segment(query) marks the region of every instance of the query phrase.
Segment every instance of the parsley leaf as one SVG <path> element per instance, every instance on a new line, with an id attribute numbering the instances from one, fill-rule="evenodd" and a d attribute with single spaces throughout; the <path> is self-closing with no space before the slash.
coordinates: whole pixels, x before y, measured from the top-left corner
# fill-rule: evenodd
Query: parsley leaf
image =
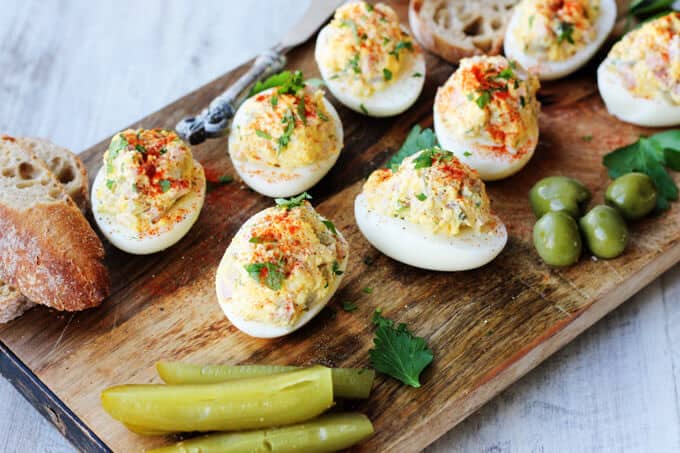
<path id="1" fill-rule="evenodd" d="M 282 117 L 282 123 L 285 124 L 285 128 L 283 134 L 279 137 L 278 142 L 279 147 L 278 152 L 285 148 L 289 143 L 294 130 L 295 124 L 295 118 L 292 111 L 290 110 Z"/>
<path id="2" fill-rule="evenodd" d="M 313 199 L 307 192 L 304 192 L 298 196 L 287 199 L 283 198 L 275 198 L 276 205 L 282 208 L 289 210 L 295 207 L 299 207 L 303 204 L 304 200 Z"/>
<path id="3" fill-rule="evenodd" d="M 171 183 L 169 180 L 165 179 L 159 181 L 159 184 L 163 193 L 167 192 L 171 187 Z"/>
<path id="4" fill-rule="evenodd" d="M 107 179 L 106 182 L 106 187 L 111 191 L 112 191 L 115 184 L 115 181 L 110 179 Z"/>
<path id="5" fill-rule="evenodd" d="M 344 311 L 348 312 L 352 312 L 356 310 L 358 307 L 354 302 L 348 301 L 346 301 L 342 303 L 342 307 Z"/>
<path id="6" fill-rule="evenodd" d="M 367 109 L 366 108 L 362 102 L 359 106 L 360 109 L 363 114 L 368 115 L 369 113 Z"/>
<path id="7" fill-rule="evenodd" d="M 383 70 L 384 81 L 389 81 L 391 80 L 393 75 L 391 71 L 389 69 L 385 68 Z"/>
<path id="8" fill-rule="evenodd" d="M 233 182 L 234 178 L 232 176 L 228 175 L 223 175 L 218 178 L 218 182 L 221 184 L 227 184 Z"/>
<path id="9" fill-rule="evenodd" d="M 424 339 L 411 334 L 406 325 L 402 323 L 395 327 L 394 322 L 382 316 L 379 308 L 374 314 L 373 322 L 376 327 L 374 339 L 374 348 L 369 350 L 369 355 L 372 367 L 377 371 L 389 375 L 407 385 L 417 388 L 421 386 L 420 379 L 420 373 L 433 361 L 433 352 L 428 347 Z"/>
<path id="10" fill-rule="evenodd" d="M 557 43 L 560 44 L 566 40 L 569 44 L 574 44 L 573 35 L 574 29 L 574 25 L 570 23 L 566 22 L 560 22 L 558 26 L 557 33 Z"/>
<path id="11" fill-rule="evenodd" d="M 255 132 L 257 136 L 265 139 L 270 140 L 272 139 L 271 135 L 266 132 L 262 131 L 263 130 L 256 129 Z"/>
<path id="12" fill-rule="evenodd" d="M 678 188 L 675 182 L 666 169 L 668 167 L 675 170 L 680 169 L 680 130 L 672 130 L 646 137 L 641 137 L 638 141 L 626 146 L 619 148 L 604 156 L 603 163 L 608 169 L 609 176 L 613 179 L 631 172 L 641 172 L 647 174 L 652 180 L 658 192 L 656 211 L 660 212 L 669 208 L 669 201 L 678 200 Z"/>
<path id="13" fill-rule="evenodd" d="M 514 73 L 512 69 L 513 68 L 507 67 L 500 71 L 497 77 L 500 78 L 507 80 L 512 78 L 514 77 Z"/>
<path id="14" fill-rule="evenodd" d="M 332 272 L 336 275 L 340 275 L 344 274 L 344 271 L 340 269 L 340 266 L 338 262 L 336 261 L 334 261 L 332 265 Z"/>
<path id="15" fill-rule="evenodd" d="M 415 125 L 411 130 L 398 152 L 391 158 L 387 166 L 395 173 L 404 159 L 422 150 L 438 146 L 437 138 L 432 130 L 428 128 L 422 129 L 419 125 Z"/>
<path id="16" fill-rule="evenodd" d="M 329 220 L 323 220 L 322 223 L 335 235 L 337 235 L 337 231 L 333 222 Z"/>
<path id="17" fill-rule="evenodd" d="M 416 78 L 423 77 L 422 73 L 418 72 L 416 72 L 412 74 L 412 77 Z"/>
<path id="18" fill-rule="evenodd" d="M 423 194 L 425 193 L 420 193 L 415 197 L 420 201 L 425 201 L 427 199 L 427 195 Z"/>
<path id="19" fill-rule="evenodd" d="M 447 161 L 452 159 L 453 155 L 451 152 L 443 150 L 439 148 L 431 148 L 422 151 L 414 160 L 414 168 L 418 169 L 431 167 L 433 163 L 435 158 L 437 158 L 443 161 Z"/>
<path id="20" fill-rule="evenodd" d="M 303 73 L 298 70 L 293 72 L 287 70 L 273 75 L 262 81 L 258 81 L 251 90 L 248 97 L 250 97 L 256 94 L 271 88 L 279 87 L 278 92 L 280 94 L 292 94 L 296 95 L 303 90 L 305 85 Z M 271 102 L 274 106 L 274 101 Z"/>
<path id="21" fill-rule="evenodd" d="M 303 96 L 302 95 L 299 99 L 297 107 L 297 111 L 298 115 L 302 121 L 305 126 L 307 125 L 307 118 L 306 113 L 305 100 Z"/>
<path id="22" fill-rule="evenodd" d="M 366 294 L 372 294 L 373 290 L 373 288 L 369 287 L 365 287 L 361 290 Z"/>
<path id="23" fill-rule="evenodd" d="M 268 263 L 252 263 L 244 266 L 250 277 L 263 284 L 275 291 L 281 289 L 282 282 L 285 278 L 281 264 L 266 262 Z"/>
<path id="24" fill-rule="evenodd" d="M 483 90 L 485 91 L 481 91 L 480 95 L 477 97 L 475 101 L 479 108 L 482 109 L 491 101 L 491 94 L 489 90 Z"/>
<path id="25" fill-rule="evenodd" d="M 355 54 L 353 58 L 348 61 L 348 67 L 352 69 L 357 74 L 361 73 L 361 70 L 359 66 L 359 60 L 360 56 L 357 52 L 357 54 Z"/>
<path id="26" fill-rule="evenodd" d="M 406 41 L 402 40 L 398 42 L 393 50 L 389 52 L 389 56 L 390 55 L 394 56 L 397 61 L 399 60 L 399 52 L 404 49 L 408 50 L 413 51 L 413 45 L 411 41 Z"/>

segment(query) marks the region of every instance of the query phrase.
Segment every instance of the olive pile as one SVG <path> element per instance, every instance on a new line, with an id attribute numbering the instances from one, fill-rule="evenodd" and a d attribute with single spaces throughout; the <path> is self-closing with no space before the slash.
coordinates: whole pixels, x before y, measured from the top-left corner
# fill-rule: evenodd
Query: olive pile
<path id="1" fill-rule="evenodd" d="M 551 176 L 538 181 L 529 192 L 529 199 L 532 210 L 538 219 L 533 230 L 533 240 L 535 248 L 545 263 L 556 266 L 567 266 L 577 262 L 581 254 L 583 242 L 596 257 L 606 259 L 614 258 L 622 254 L 627 244 L 629 236 L 625 220 L 637 220 L 649 214 L 655 208 L 657 192 L 650 178 L 643 173 L 629 173 L 618 178 L 609 185 L 605 195 L 606 205 L 597 205 L 584 215 L 586 207 L 591 198 L 590 191 L 579 181 L 565 176 Z"/>

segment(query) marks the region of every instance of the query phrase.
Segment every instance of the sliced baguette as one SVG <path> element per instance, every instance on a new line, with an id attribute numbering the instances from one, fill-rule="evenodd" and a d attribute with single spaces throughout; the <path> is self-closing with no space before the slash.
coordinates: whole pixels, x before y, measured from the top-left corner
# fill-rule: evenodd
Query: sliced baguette
<path id="1" fill-rule="evenodd" d="M 16 288 L 30 300 L 60 310 L 75 311 L 97 306 L 109 293 L 108 273 L 102 262 L 104 254 L 103 245 L 85 218 L 68 195 L 64 188 L 42 162 L 29 151 L 25 149 L 12 137 L 0 136 L 0 246 L 0 278 Z"/>
<path id="2" fill-rule="evenodd" d="M 36 305 L 23 296 L 16 288 L 0 280 L 0 324 L 8 322 L 22 315 L 26 311 Z"/>
<path id="3" fill-rule="evenodd" d="M 86 169 L 79 157 L 69 150 L 65 148 L 58 146 L 44 139 L 32 138 L 20 138 L 16 138 L 18 144 L 33 153 L 46 164 L 47 168 L 54 174 L 57 179 L 65 188 L 68 194 L 84 213 L 87 208 L 89 197 L 88 181 Z"/>
<path id="4" fill-rule="evenodd" d="M 480 0 L 476 1 L 458 0 L 411 0 L 409 6 L 409 22 L 414 35 L 427 50 L 453 63 L 458 63 L 461 58 L 477 55 L 498 55 L 501 51 L 506 27 L 512 14 L 512 10 L 519 0 Z"/>

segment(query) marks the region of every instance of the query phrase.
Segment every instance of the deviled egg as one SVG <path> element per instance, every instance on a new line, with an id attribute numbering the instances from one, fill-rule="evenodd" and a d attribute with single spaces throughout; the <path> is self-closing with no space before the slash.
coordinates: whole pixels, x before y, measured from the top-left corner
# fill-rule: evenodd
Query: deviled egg
<path id="1" fill-rule="evenodd" d="M 132 254 L 148 254 L 158 252 L 175 244 L 188 232 L 198 218 L 205 199 L 206 180 L 202 166 L 193 158 L 191 150 L 174 131 L 159 129 L 138 129 L 122 131 L 113 137 L 104 157 L 104 164 L 95 177 L 92 189 L 92 208 L 95 220 L 105 237 L 117 248 Z"/>
<path id="2" fill-rule="evenodd" d="M 680 125 L 680 12 L 673 12 L 648 22 L 624 36 L 612 49 L 598 69 L 598 88 L 609 112 L 620 119 L 640 126 L 657 127 Z"/>
<path id="3" fill-rule="evenodd" d="M 509 176 L 522 169 L 533 155 L 539 137 L 538 118 L 540 105 L 536 98 L 539 82 L 536 77 L 528 73 L 515 63 L 500 56 L 479 56 L 460 60 L 460 66 L 437 92 L 434 107 L 434 126 L 437 138 L 442 148 L 452 151 L 458 159 L 476 170 L 483 180 L 495 180 Z"/>
<path id="4" fill-rule="evenodd" d="M 249 187 L 262 194 L 271 197 L 289 197 L 309 189 L 325 176 L 337 160 L 343 145 L 343 130 L 341 121 L 334 107 L 324 96 L 324 91 L 305 85 L 298 93 L 283 93 L 276 87 L 261 92 L 247 99 L 239 108 L 234 117 L 228 141 L 229 153 L 237 173 Z"/>
<path id="5" fill-rule="evenodd" d="M 397 115 L 412 106 L 423 89 L 425 74 L 425 60 L 421 49 L 400 24 L 398 16 L 392 8 L 382 3 L 372 5 L 362 1 L 345 4 L 336 10 L 333 20 L 319 32 L 315 49 L 315 58 L 323 78 L 331 93 L 343 104 L 349 108 L 369 116 L 380 117 Z"/>
<path id="6" fill-rule="evenodd" d="M 458 160 L 453 153 L 439 148 L 430 148 L 404 159 L 396 172 L 386 168 L 378 169 L 371 174 L 355 201 L 355 217 L 360 230 L 369 242 L 383 253 L 400 262 L 424 269 L 442 271 L 460 271 L 480 267 L 494 259 L 503 249 L 507 241 L 506 228 L 499 218 L 493 214 L 484 184 L 475 171 Z"/>
<path id="7" fill-rule="evenodd" d="M 616 21 L 617 9 L 615 0 L 522 0 L 516 7 L 507 28 L 504 43 L 505 57 L 515 60 L 530 71 L 536 73 L 541 80 L 550 80 L 563 77 L 577 70 L 590 60 L 606 39 L 612 30 Z"/>
<path id="8" fill-rule="evenodd" d="M 272 338 L 282 336 L 297 330 L 311 320 L 327 303 L 339 286 L 346 268 L 349 250 L 348 244 L 341 234 L 330 221 L 318 214 L 303 195 L 292 200 L 278 200 L 279 206 L 268 208 L 256 214 L 246 221 L 233 238 L 224 255 L 217 270 L 216 287 L 219 304 L 233 325 L 250 336 L 261 338 Z"/>

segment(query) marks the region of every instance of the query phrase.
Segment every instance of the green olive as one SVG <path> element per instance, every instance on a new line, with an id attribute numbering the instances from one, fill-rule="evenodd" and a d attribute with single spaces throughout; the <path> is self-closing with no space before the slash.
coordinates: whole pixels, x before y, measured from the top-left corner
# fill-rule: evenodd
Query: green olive
<path id="1" fill-rule="evenodd" d="M 536 222 L 533 231 L 533 240 L 535 248 L 542 259 L 548 264 L 556 266 L 567 266 L 577 262 L 581 253 L 582 244 L 577 223 L 571 216 L 563 212 L 548 212 Z"/>
<path id="2" fill-rule="evenodd" d="M 531 207 L 536 217 L 540 218 L 548 212 L 564 212 L 575 218 L 580 217 L 583 213 L 587 204 L 591 197 L 590 191 L 580 182 L 572 178 L 561 176 L 551 176 L 538 181 L 532 188 L 529 193 L 529 199 Z"/>
<path id="3" fill-rule="evenodd" d="M 622 254 L 628 242 L 628 230 L 624 220 L 617 210 L 609 206 L 599 205 L 589 211 L 579 222 L 587 245 L 591 252 L 599 258 L 609 259 L 614 258 Z"/>
<path id="4" fill-rule="evenodd" d="M 636 220 L 648 215 L 654 208 L 657 200 L 657 191 L 650 177 L 645 174 L 636 172 L 623 175 L 612 182 L 608 187 L 605 196 L 607 204 L 617 209 L 625 219 Z"/>

